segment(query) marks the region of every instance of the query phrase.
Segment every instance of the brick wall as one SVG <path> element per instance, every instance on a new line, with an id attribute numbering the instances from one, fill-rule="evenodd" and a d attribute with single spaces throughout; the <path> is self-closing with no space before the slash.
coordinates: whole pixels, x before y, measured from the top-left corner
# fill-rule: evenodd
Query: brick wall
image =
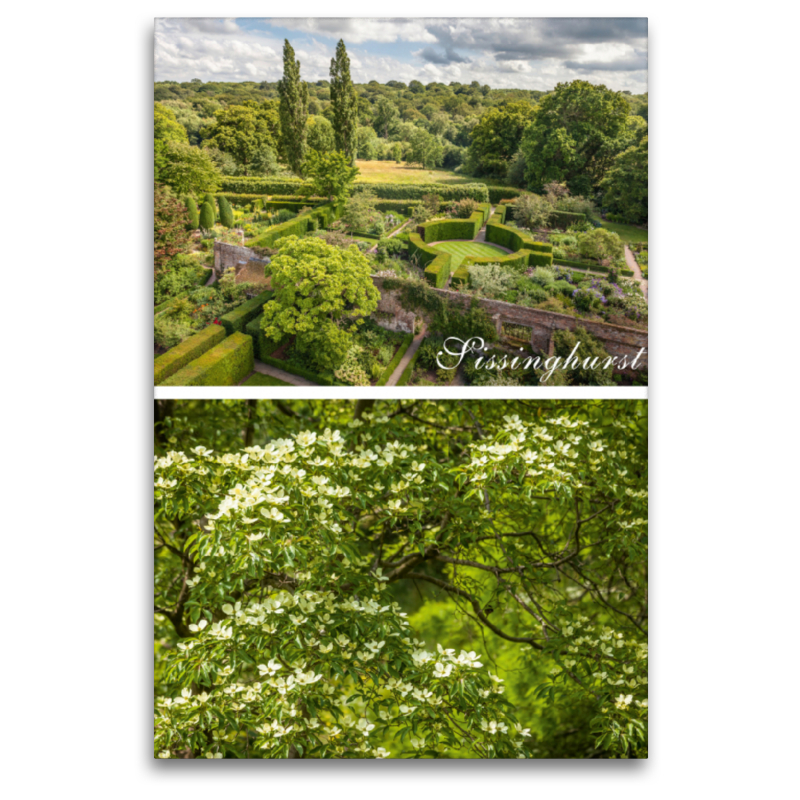
<path id="1" fill-rule="evenodd" d="M 500 333 L 503 321 L 531 328 L 531 346 L 540 353 L 552 353 L 552 334 L 558 330 L 574 330 L 579 325 L 600 340 L 610 355 L 615 356 L 627 355 L 630 363 L 643 347 L 645 352 L 639 359 L 637 367 L 646 368 L 647 362 L 648 332 L 636 329 L 579 319 L 566 315 L 512 304 L 506 302 L 481 298 L 478 302 L 494 320 Z M 383 295 L 378 309 L 389 311 L 396 308 L 402 309 L 396 291 L 383 291 L 383 278 L 373 277 L 373 282 Z M 443 289 L 430 289 L 444 298 L 449 298 L 467 308 L 472 300 L 470 295 Z"/>
<path id="2" fill-rule="evenodd" d="M 637 329 L 579 319 L 570 316 L 495 300 L 480 299 L 479 302 L 496 322 L 499 331 L 503 321 L 531 328 L 531 346 L 540 353 L 552 353 L 552 333 L 557 330 L 573 330 L 580 325 L 602 342 L 606 350 L 613 356 L 627 355 L 630 362 L 643 347 L 645 351 L 637 364 L 644 369 L 647 365 L 648 332 Z M 402 307 L 395 293 L 383 291 L 383 278 L 373 277 L 374 284 L 381 292 L 381 299 L 378 306 L 379 315 L 375 318 L 376 322 L 387 329 L 412 333 L 416 314 Z M 249 262 L 260 260 L 250 248 L 214 242 L 215 270 L 218 276 L 229 266 L 244 267 Z M 469 305 L 472 296 L 444 289 L 431 289 L 443 297 L 450 298 L 465 307 Z"/>

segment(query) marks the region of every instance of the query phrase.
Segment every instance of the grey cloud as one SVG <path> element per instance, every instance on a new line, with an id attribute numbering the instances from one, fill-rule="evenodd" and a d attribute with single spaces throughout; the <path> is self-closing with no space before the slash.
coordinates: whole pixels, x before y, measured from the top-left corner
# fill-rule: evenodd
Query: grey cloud
<path id="1" fill-rule="evenodd" d="M 633 57 L 608 62 L 596 61 L 585 62 L 569 61 L 564 61 L 564 66 L 570 69 L 582 72 L 607 71 L 616 71 L 627 72 L 647 70 L 647 58 L 646 54 L 638 54 Z"/>
<path id="2" fill-rule="evenodd" d="M 471 59 L 462 56 L 449 47 L 445 48 L 444 52 L 440 52 L 431 47 L 427 47 L 414 54 L 430 63 L 442 65 L 446 65 L 454 63 L 470 63 Z"/>

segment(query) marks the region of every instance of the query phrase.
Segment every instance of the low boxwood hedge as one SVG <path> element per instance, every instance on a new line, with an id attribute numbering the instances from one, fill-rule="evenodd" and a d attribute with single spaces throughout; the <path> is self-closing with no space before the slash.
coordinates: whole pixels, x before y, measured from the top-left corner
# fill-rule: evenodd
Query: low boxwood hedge
<path id="1" fill-rule="evenodd" d="M 273 297 L 274 291 L 268 290 L 249 300 L 237 307 L 220 318 L 220 322 L 230 334 L 237 332 L 244 333 L 247 323 L 252 320 L 263 312 L 263 306 Z"/>
<path id="2" fill-rule="evenodd" d="M 212 324 L 182 342 L 156 358 L 154 362 L 154 385 L 158 385 L 222 341 L 227 336 L 225 328 L 220 325 Z"/>
<path id="3" fill-rule="evenodd" d="M 408 253 L 410 258 L 416 255 L 419 264 L 424 267 L 441 255 L 441 251 L 435 249 L 426 245 L 421 236 L 415 232 L 408 234 Z"/>
<path id="4" fill-rule="evenodd" d="M 424 239 L 426 243 L 457 239 L 464 240 L 473 240 L 483 225 L 483 213 L 477 210 L 467 219 L 442 219 L 429 221 L 421 225 L 424 232 Z"/>
<path id="5" fill-rule="evenodd" d="M 253 369 L 254 360 L 252 337 L 236 332 L 166 379 L 161 385 L 168 386 L 234 386 L 243 380 Z"/>
<path id="6" fill-rule="evenodd" d="M 399 364 L 413 340 L 415 334 L 409 333 L 403 339 L 396 353 L 381 375 L 376 384 L 378 386 L 384 386 L 387 382 Z"/>

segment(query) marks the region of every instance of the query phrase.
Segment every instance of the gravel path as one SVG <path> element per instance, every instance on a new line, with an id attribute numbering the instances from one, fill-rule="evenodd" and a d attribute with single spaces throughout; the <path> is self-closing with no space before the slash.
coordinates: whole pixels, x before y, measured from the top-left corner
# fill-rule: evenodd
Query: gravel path
<path id="1" fill-rule="evenodd" d="M 629 247 L 625 244 L 625 258 L 627 267 L 634 272 L 634 279 L 639 282 L 646 301 L 649 305 L 648 294 L 648 281 L 644 279 L 640 268 L 634 257 L 632 252 Z"/>

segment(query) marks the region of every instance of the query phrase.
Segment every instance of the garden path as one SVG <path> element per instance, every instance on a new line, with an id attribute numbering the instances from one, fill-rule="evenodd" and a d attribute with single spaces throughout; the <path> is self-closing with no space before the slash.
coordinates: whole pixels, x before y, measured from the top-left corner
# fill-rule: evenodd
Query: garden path
<path id="1" fill-rule="evenodd" d="M 253 369 L 257 372 L 276 378 L 290 384 L 297 386 L 315 386 L 318 385 L 306 379 L 259 361 L 255 359 Z"/>
<path id="2" fill-rule="evenodd" d="M 625 258 L 627 267 L 634 272 L 634 279 L 640 283 L 641 289 L 646 301 L 649 305 L 648 294 L 648 281 L 644 279 L 640 268 L 634 257 L 632 252 L 629 247 L 625 244 Z"/>
<path id="3" fill-rule="evenodd" d="M 205 286 L 210 286 L 216 282 L 216 272 L 212 269 L 211 275 L 210 275 L 205 284 Z"/>
<path id="4" fill-rule="evenodd" d="M 486 236 L 486 222 L 480 230 L 473 241 L 480 242 L 485 242 Z M 489 216 L 487 219 L 491 217 L 494 212 L 495 206 L 490 206 Z"/>
<path id="5" fill-rule="evenodd" d="M 399 234 L 412 220 L 408 220 L 400 226 L 389 234 L 386 238 L 391 238 Z M 371 248 L 366 252 L 373 254 L 377 252 L 377 244 Z"/>
<path id="6" fill-rule="evenodd" d="M 415 336 L 395 370 L 385 384 L 387 386 L 395 386 L 402 375 L 406 367 L 418 349 L 422 342 L 427 331 L 427 327 L 424 322 L 421 331 Z"/>

